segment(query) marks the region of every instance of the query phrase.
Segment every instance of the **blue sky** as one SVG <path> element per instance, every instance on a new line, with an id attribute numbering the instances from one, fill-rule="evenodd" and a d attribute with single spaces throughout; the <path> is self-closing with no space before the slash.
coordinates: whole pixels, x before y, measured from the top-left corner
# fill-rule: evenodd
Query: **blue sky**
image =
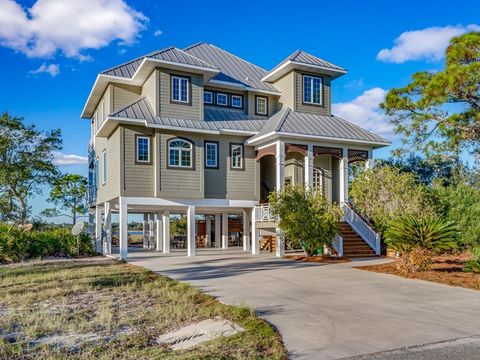
<path id="1" fill-rule="evenodd" d="M 49 0 L 27 1 L 0 0 L 0 62 L 3 68 L 3 85 L 0 89 L 0 109 L 22 117 L 43 129 L 61 128 L 65 146 L 58 156 L 59 163 L 73 163 L 61 166 L 62 171 L 87 174 L 84 158 L 90 133 L 88 121 L 80 119 L 80 113 L 98 72 L 154 50 L 173 45 L 181 48 L 202 40 L 216 45 L 269 70 L 295 50 L 301 49 L 345 67 L 350 73 L 334 82 L 332 93 L 335 113 L 392 139 L 395 144 L 388 149 L 375 152 L 375 157 L 385 157 L 398 143 L 376 105 L 388 89 L 406 84 L 413 72 L 421 70 L 439 70 L 443 65 L 442 53 L 451 36 L 479 29 L 480 2 L 472 0 L 456 1 L 453 9 L 451 1 L 295 1 L 295 7 L 292 2 L 272 1 L 241 1 L 236 3 L 229 1 L 180 1 L 86 0 Z M 44 195 L 32 200 L 34 214 L 46 207 Z"/>

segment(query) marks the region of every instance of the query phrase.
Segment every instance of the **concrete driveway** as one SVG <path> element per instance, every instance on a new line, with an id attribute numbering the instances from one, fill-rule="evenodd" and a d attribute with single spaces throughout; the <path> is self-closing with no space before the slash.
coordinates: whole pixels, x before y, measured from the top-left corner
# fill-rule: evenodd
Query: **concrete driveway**
<path id="1" fill-rule="evenodd" d="M 351 267 L 385 260 L 356 261 L 351 263 L 330 265 L 307 264 L 275 258 L 269 255 L 251 256 L 237 250 L 212 250 L 198 253 L 195 258 L 188 258 L 182 254 L 163 256 L 146 252 L 130 253 L 129 261 L 175 279 L 188 282 L 215 296 L 221 301 L 230 304 L 243 304 L 255 308 L 259 314 L 276 327 L 282 335 L 291 358 L 334 359 L 377 353 L 388 350 L 467 337 L 480 334 L 480 291 L 476 291 L 359 270 Z"/>

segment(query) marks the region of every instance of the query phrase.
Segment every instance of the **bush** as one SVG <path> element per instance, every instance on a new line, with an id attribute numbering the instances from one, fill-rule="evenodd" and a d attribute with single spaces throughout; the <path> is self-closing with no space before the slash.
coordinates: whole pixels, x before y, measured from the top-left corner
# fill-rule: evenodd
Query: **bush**
<path id="1" fill-rule="evenodd" d="M 274 215 L 279 217 L 279 226 L 287 237 L 295 244 L 296 243 L 302 248 L 307 256 L 311 256 L 319 252 L 323 253 L 323 246 L 331 248 L 333 240 L 338 230 L 338 227 L 342 212 L 340 208 L 336 205 L 329 205 L 326 199 L 318 192 L 308 189 L 303 186 L 285 186 L 281 193 L 272 192 L 269 197 L 270 204 Z"/>
<path id="2" fill-rule="evenodd" d="M 4 224 L 0 224 L 0 263 L 7 263 L 52 256 L 77 256 L 77 238 L 70 233 L 70 229 L 66 228 L 55 228 L 50 230 L 38 231 L 28 231 L 12 225 Z M 79 251 L 80 255 L 94 255 L 91 239 L 85 234 L 81 234 L 79 240 Z"/>
<path id="3" fill-rule="evenodd" d="M 410 272 L 422 271 L 427 270 L 432 261 L 432 254 L 436 252 L 449 251 L 457 247 L 459 233 L 456 226 L 453 222 L 447 221 L 433 217 L 418 218 L 414 216 L 403 216 L 391 222 L 388 227 L 385 233 L 385 241 L 389 247 L 398 252 L 400 256 L 400 261 L 396 264 L 400 270 Z"/>
<path id="4" fill-rule="evenodd" d="M 462 269 L 466 272 L 471 272 L 476 274 L 480 274 L 480 259 L 474 259 L 469 261 L 464 264 L 464 269 Z"/>

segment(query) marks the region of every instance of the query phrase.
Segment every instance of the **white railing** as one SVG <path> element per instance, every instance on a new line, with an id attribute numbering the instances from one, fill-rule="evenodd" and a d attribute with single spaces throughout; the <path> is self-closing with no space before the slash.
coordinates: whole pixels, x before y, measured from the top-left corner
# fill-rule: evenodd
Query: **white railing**
<path id="1" fill-rule="evenodd" d="M 332 243 L 333 248 L 334 248 L 340 258 L 341 257 L 343 256 L 343 237 L 339 234 L 337 233 Z"/>
<path id="2" fill-rule="evenodd" d="M 378 234 L 348 205 L 343 206 L 344 213 L 343 220 L 347 222 L 370 247 L 374 250 L 377 255 L 380 255 L 381 250 L 380 245 L 380 235 Z"/>
<path id="3" fill-rule="evenodd" d="M 258 222 L 274 222 L 277 220 L 275 216 L 273 216 L 270 206 L 271 205 L 265 204 L 261 204 L 263 205 L 256 206 L 255 213 L 255 220 Z"/>

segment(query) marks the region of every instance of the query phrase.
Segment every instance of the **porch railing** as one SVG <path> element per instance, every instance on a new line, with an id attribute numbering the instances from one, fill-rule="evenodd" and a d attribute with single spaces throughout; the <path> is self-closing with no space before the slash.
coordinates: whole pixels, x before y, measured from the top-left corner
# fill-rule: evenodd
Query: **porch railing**
<path id="1" fill-rule="evenodd" d="M 374 250 L 377 255 L 380 255 L 381 250 L 380 239 L 380 235 L 375 232 L 367 222 L 363 219 L 354 211 L 350 205 L 347 204 L 343 206 L 344 213 L 343 220 L 347 222 L 370 247 Z"/>
<path id="2" fill-rule="evenodd" d="M 269 204 L 264 204 L 256 206 L 255 213 L 255 220 L 258 222 L 276 222 L 277 218 L 272 214 L 271 208 Z"/>

